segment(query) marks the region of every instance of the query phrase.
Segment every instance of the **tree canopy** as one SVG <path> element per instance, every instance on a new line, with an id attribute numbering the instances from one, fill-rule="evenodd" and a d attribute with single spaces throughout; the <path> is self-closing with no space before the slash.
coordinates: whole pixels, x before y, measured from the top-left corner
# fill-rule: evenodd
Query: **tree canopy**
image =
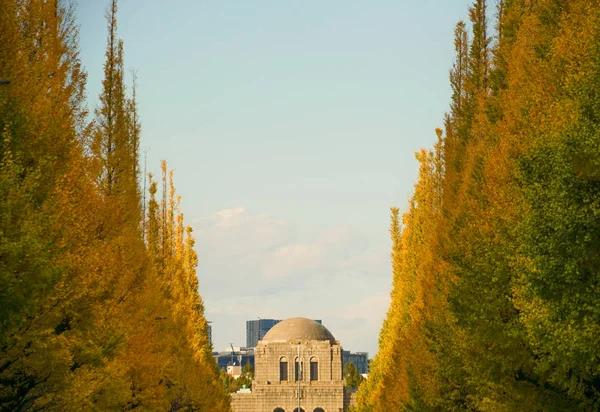
<path id="1" fill-rule="evenodd" d="M 359 372 L 355 365 L 351 362 L 345 363 L 343 374 L 346 388 L 357 389 L 361 384 L 364 380 L 363 376 Z"/>
<path id="2" fill-rule="evenodd" d="M 475 0 L 469 9 L 470 26 L 461 21 L 456 26 L 454 44 L 456 59 L 450 73 L 452 100 L 435 148 L 417 153 L 420 169 L 414 193 L 404 214 L 392 208 L 391 230 L 393 278 L 390 307 L 380 334 L 379 349 L 366 383 L 361 386 L 358 396 L 358 411 L 400 410 L 413 411 L 444 410 L 504 411 L 565 410 L 597 411 L 600 406 L 600 349 L 596 342 L 600 332 L 600 304 L 598 298 L 600 279 L 600 132 L 600 59 L 600 2 L 585 0 L 500 0 L 493 14 L 485 0 Z"/>
<path id="3" fill-rule="evenodd" d="M 230 410 L 229 400 L 220 381 L 207 337 L 207 327 L 196 275 L 197 259 L 191 227 L 185 226 L 171 172 L 162 164 L 162 192 L 157 191 L 157 182 L 150 180 L 148 196 L 142 193 L 139 159 L 141 129 L 134 89 L 129 94 L 125 83 L 124 44 L 117 33 L 117 0 L 110 0 L 107 11 L 108 34 L 101 94 L 93 121 L 89 121 L 84 103 L 86 76 L 78 56 L 78 36 L 73 3 L 65 0 L 0 0 L 0 75 L 11 80 L 0 89 L 0 410 L 39 410 Z"/>

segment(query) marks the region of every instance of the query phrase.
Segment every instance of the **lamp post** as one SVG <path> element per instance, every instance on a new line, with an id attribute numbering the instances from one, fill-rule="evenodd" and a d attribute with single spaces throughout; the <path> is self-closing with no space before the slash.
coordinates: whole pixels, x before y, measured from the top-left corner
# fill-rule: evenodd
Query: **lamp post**
<path id="1" fill-rule="evenodd" d="M 10 83 L 10 80 L 8 80 L 0 79 L 0 85 L 6 85 Z"/>

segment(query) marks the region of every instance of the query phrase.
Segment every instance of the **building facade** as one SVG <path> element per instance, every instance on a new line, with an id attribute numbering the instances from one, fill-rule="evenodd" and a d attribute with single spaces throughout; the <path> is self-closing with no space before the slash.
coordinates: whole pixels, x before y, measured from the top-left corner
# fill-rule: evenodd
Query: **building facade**
<path id="1" fill-rule="evenodd" d="M 292 318 L 278 323 L 259 341 L 255 351 L 255 376 L 251 391 L 242 391 L 232 395 L 232 412 L 344 412 L 354 404 L 354 394 L 345 390 L 342 372 L 342 346 L 324 326 L 312 320 L 304 318 Z"/>
<path id="2" fill-rule="evenodd" d="M 246 347 L 256 347 L 258 343 L 268 332 L 271 328 L 282 320 L 270 319 L 259 319 L 257 320 L 252 320 L 246 321 Z"/>
<path id="3" fill-rule="evenodd" d="M 213 357 L 215 361 L 220 369 L 226 370 L 228 366 L 239 366 L 243 367 L 249 363 L 254 369 L 255 363 L 254 348 L 240 348 L 234 351 L 213 352 Z"/>
<path id="4" fill-rule="evenodd" d="M 357 352 L 343 351 L 343 363 L 344 367 L 347 363 L 353 363 L 356 368 L 360 374 L 368 374 L 369 368 L 369 361 L 367 352 Z"/>

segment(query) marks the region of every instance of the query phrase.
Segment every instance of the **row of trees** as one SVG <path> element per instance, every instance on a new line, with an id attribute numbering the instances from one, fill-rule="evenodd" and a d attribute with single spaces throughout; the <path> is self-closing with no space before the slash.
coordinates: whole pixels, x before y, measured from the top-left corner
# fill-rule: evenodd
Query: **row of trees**
<path id="1" fill-rule="evenodd" d="M 492 29 L 486 0 L 475 0 L 469 9 L 470 31 L 463 21 L 456 26 L 454 44 L 457 57 L 449 75 L 453 92 L 450 109 L 433 150 L 423 150 L 416 155 L 420 163 L 419 179 L 407 210 L 401 217 L 398 209 L 392 209 L 391 225 L 393 280 L 392 302 L 380 335 L 379 348 L 368 379 L 360 388 L 358 400 L 360 411 L 398 410 L 557 411 L 568 410 L 597 411 L 600 405 L 600 299 L 600 2 L 596 0 L 499 0 Z"/>
<path id="2" fill-rule="evenodd" d="M 111 0 L 107 11 L 108 37 L 100 102 L 93 121 L 89 122 L 84 102 L 86 76 L 78 56 L 78 37 L 72 2 L 59 0 L 0 0 L 0 76 L 12 80 L 10 85 L 0 86 L 0 355 L 0 410 L 25 410 L 229 410 L 229 399 L 219 380 L 219 373 L 211 355 L 196 274 L 197 259 L 190 227 L 185 227 L 171 173 L 163 162 L 160 183 L 151 177 L 147 196 L 141 188 L 139 153 L 141 130 L 134 90 L 129 96 L 124 82 L 123 44 L 117 33 L 117 0 Z"/>

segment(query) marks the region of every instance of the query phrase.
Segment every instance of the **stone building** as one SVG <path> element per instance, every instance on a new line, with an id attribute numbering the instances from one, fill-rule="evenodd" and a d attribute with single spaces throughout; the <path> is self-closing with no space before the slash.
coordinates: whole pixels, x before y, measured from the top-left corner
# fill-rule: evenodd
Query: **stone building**
<path id="1" fill-rule="evenodd" d="M 312 320 L 304 318 L 291 318 L 277 324 L 259 341 L 255 351 L 255 379 L 252 385 L 252 391 L 239 392 L 232 395 L 232 412 L 345 412 L 354 402 L 354 393 L 347 392 L 344 386 L 342 371 L 342 349 L 340 344 L 324 326 Z"/>
<path id="2" fill-rule="evenodd" d="M 259 341 L 263 339 L 271 328 L 281 321 L 276 319 L 259 319 L 255 320 L 246 320 L 246 348 L 253 348 L 257 346 Z M 322 320 L 315 320 L 317 323 L 322 324 Z"/>

